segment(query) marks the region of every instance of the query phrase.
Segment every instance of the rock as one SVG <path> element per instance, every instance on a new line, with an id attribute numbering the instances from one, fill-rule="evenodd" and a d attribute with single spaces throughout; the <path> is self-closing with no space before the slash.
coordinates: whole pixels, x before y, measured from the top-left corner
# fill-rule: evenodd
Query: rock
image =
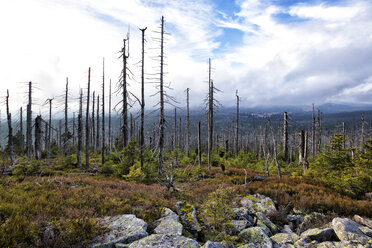
<path id="1" fill-rule="evenodd" d="M 288 225 L 284 225 L 284 228 L 282 229 L 282 233 L 286 233 L 290 234 L 294 233 L 290 226 Z"/>
<path id="2" fill-rule="evenodd" d="M 217 242 L 208 241 L 201 247 L 204 248 L 225 248 L 227 247 Z"/>
<path id="3" fill-rule="evenodd" d="M 310 238 L 306 237 L 305 238 L 301 238 L 297 241 L 294 243 L 295 247 L 302 247 L 311 248 L 317 245 L 317 241 L 312 241 Z"/>
<path id="4" fill-rule="evenodd" d="M 43 242 L 48 246 L 52 246 L 52 245 L 54 242 L 55 237 L 54 228 L 50 226 L 46 228 L 43 234 Z"/>
<path id="5" fill-rule="evenodd" d="M 172 220 L 178 222 L 179 222 L 179 216 L 174 212 L 170 209 L 168 208 L 164 208 L 162 211 L 162 218 L 159 219 L 151 223 L 150 226 L 151 230 L 153 230 L 163 221 L 168 220 Z"/>
<path id="6" fill-rule="evenodd" d="M 252 228 L 245 229 L 239 233 L 239 238 L 246 243 L 253 243 L 259 248 L 271 248 L 274 246 L 273 245 L 270 239 L 263 230 L 259 227 L 250 227 Z"/>
<path id="7" fill-rule="evenodd" d="M 170 209 L 165 207 L 165 208 L 162 209 L 162 217 L 177 216 L 178 218 L 178 216 L 175 212 Z"/>
<path id="8" fill-rule="evenodd" d="M 296 231 L 297 233 L 301 233 L 308 229 L 310 229 L 308 228 L 314 224 L 311 223 L 316 223 L 316 222 L 324 220 L 326 217 L 324 214 L 316 212 L 314 212 L 310 214 L 304 216 L 304 220 L 298 227 L 298 228 L 293 227 L 292 230 Z"/>
<path id="9" fill-rule="evenodd" d="M 290 224 L 292 230 L 297 230 L 297 229 L 300 225 L 300 224 L 304 222 L 304 218 L 302 216 L 298 215 L 289 215 L 288 217 L 287 215 L 287 220 Z"/>
<path id="10" fill-rule="evenodd" d="M 116 243 L 115 246 L 115 248 L 127 248 L 130 246 L 128 244 Z"/>
<path id="11" fill-rule="evenodd" d="M 279 228 L 266 217 L 266 215 L 261 212 L 257 212 L 256 215 L 258 218 L 259 219 L 269 228 L 272 234 L 275 234 L 279 232 L 280 230 Z"/>
<path id="12" fill-rule="evenodd" d="M 365 218 L 361 217 L 358 215 L 354 215 L 353 219 L 355 219 L 353 220 L 359 224 L 366 226 L 369 228 L 372 228 L 372 219 Z"/>
<path id="13" fill-rule="evenodd" d="M 146 231 L 147 227 L 147 223 L 141 219 L 138 218 L 134 215 L 121 215 L 119 216 L 111 217 L 107 217 L 99 220 L 102 224 L 102 225 L 107 227 L 111 230 L 103 236 L 97 238 L 98 243 L 92 247 L 111 247 L 115 245 L 113 244 L 120 243 L 127 244 L 145 237 L 149 235 Z"/>
<path id="14" fill-rule="evenodd" d="M 318 228 L 313 228 L 315 229 L 310 229 L 304 232 L 300 235 L 301 238 L 305 238 L 307 237 L 311 239 L 311 240 L 315 240 L 319 242 L 330 241 L 339 241 L 337 236 L 333 229 L 331 228 L 320 229 Z"/>
<path id="15" fill-rule="evenodd" d="M 247 221 L 252 223 L 252 227 L 254 222 L 253 218 L 250 213 L 248 208 L 242 207 L 240 208 L 232 208 L 232 209 L 235 214 L 234 219 L 237 220 L 247 220 Z"/>
<path id="16" fill-rule="evenodd" d="M 246 244 L 242 246 L 239 246 L 239 248 L 257 248 L 258 246 L 252 243 L 248 243 L 250 244 Z"/>
<path id="17" fill-rule="evenodd" d="M 184 247 L 191 248 L 199 248 L 199 246 L 198 242 L 192 239 L 177 235 L 159 234 L 153 234 L 142 239 L 141 239 L 134 242 L 129 245 L 129 248 L 186 248 Z"/>
<path id="18" fill-rule="evenodd" d="M 228 228 L 227 233 L 230 234 L 235 234 L 239 233 L 246 228 L 251 226 L 249 222 L 246 220 L 231 220 L 231 227 Z"/>
<path id="19" fill-rule="evenodd" d="M 336 248 L 336 244 L 335 246 L 334 242 L 328 241 L 320 243 L 317 245 L 317 248 Z"/>
<path id="20" fill-rule="evenodd" d="M 257 222 L 257 226 L 261 228 L 265 233 L 265 234 L 269 236 L 269 237 L 273 235 L 270 230 L 262 221 L 258 219 Z"/>
<path id="21" fill-rule="evenodd" d="M 372 238 L 367 236 L 362 230 L 365 230 L 366 227 L 364 227 L 353 221 L 347 218 L 334 218 L 332 222 L 332 226 L 336 234 L 341 241 L 350 241 L 359 243 L 364 245 L 367 244 L 372 244 Z"/>
<path id="22" fill-rule="evenodd" d="M 294 244 L 295 241 L 293 239 L 291 235 L 292 234 L 283 233 L 279 233 L 275 235 L 270 237 L 270 238 L 278 244 L 280 245 L 288 243 L 293 244 Z"/>
<path id="23" fill-rule="evenodd" d="M 241 205 L 244 207 L 248 208 L 249 212 L 251 213 L 262 212 L 266 214 L 271 211 L 277 211 L 277 210 L 274 203 L 272 199 L 259 194 L 254 194 L 256 195 L 250 195 L 246 197 L 244 197 L 241 201 Z"/>
<path id="24" fill-rule="evenodd" d="M 196 210 L 194 206 L 190 204 L 185 201 L 184 201 L 177 202 L 177 211 L 179 215 L 181 222 L 186 230 L 192 232 L 200 232 L 201 230 L 201 226 L 198 221 L 196 214 Z"/>
<path id="25" fill-rule="evenodd" d="M 342 241 L 340 242 L 333 242 L 336 248 L 371 248 L 372 246 L 370 245 L 363 245 L 355 242 L 347 241 Z"/>
<path id="26" fill-rule="evenodd" d="M 176 221 L 173 219 L 164 219 L 154 230 L 155 233 L 158 234 L 167 234 L 178 235 L 182 235 L 183 228 L 182 224 L 177 221 Z"/>
<path id="27" fill-rule="evenodd" d="M 285 244 L 280 245 L 280 248 L 295 248 L 295 246 L 294 245 L 289 243 L 285 243 Z"/>

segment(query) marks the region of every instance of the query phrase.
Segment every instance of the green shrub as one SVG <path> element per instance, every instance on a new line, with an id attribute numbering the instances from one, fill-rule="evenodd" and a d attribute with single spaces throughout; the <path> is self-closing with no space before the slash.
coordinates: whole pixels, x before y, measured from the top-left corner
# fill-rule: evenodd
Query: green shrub
<path id="1" fill-rule="evenodd" d="M 144 172 L 142 171 L 139 163 L 137 163 L 129 168 L 131 169 L 127 175 L 122 175 L 123 178 L 128 181 L 137 182 L 143 182 L 145 180 L 146 176 Z"/>

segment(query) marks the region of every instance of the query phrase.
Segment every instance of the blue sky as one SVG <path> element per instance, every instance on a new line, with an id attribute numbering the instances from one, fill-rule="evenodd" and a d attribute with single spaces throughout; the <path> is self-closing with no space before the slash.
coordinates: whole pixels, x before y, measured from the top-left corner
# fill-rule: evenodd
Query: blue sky
<path id="1" fill-rule="evenodd" d="M 156 39 L 161 16 L 165 16 L 167 31 L 172 34 L 166 37 L 166 80 L 174 90 L 169 92 L 179 100 L 180 105 L 184 104 L 184 89 L 191 88 L 192 104 L 196 107 L 201 106 L 207 90 L 207 61 L 211 57 L 215 85 L 223 91 L 216 96 L 224 106 L 234 106 L 235 91 L 239 90 L 243 106 L 272 105 L 306 105 L 332 102 L 372 103 L 372 61 L 368 55 L 372 53 L 372 2 L 368 0 L 344 0 L 340 1 L 320 0 L 299 1 L 291 0 L 111 0 L 17 0 L 0 2 L 0 31 L 2 35 L 0 50 L 0 66 L 4 69 L 0 72 L 1 96 L 5 95 L 5 88 L 10 88 L 15 106 L 23 104 L 24 93 L 20 86 L 22 82 L 33 81 L 40 87 L 35 93 L 40 102 L 37 107 L 41 113 L 45 111 L 43 104 L 45 99 L 62 94 L 66 77 L 70 79 L 71 97 L 76 99 L 80 87 L 85 87 L 88 67 L 92 67 L 92 90 L 100 91 L 102 58 L 106 61 L 106 78 L 117 84 L 122 64 L 117 55 L 129 26 L 131 35 L 131 53 L 129 65 L 133 74 L 130 83 L 130 90 L 135 94 L 139 94 L 140 33 L 138 28 L 148 27 L 146 34 L 146 71 L 149 75 L 156 73 L 157 63 L 153 58 L 159 55 Z M 150 96 L 157 91 L 150 79 L 146 92 L 147 105 L 150 109 L 158 99 Z"/>

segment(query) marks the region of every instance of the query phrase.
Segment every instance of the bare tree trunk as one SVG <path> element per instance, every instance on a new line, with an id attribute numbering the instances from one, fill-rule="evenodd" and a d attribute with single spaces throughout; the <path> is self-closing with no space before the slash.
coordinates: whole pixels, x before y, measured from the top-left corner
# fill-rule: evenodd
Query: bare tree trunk
<path id="1" fill-rule="evenodd" d="M 77 154 L 77 167 L 81 167 L 82 165 L 82 133 L 83 129 L 82 124 L 82 96 L 83 94 L 81 88 L 80 90 L 79 108 L 78 121 L 78 137 Z"/>
<path id="2" fill-rule="evenodd" d="M 93 152 L 94 154 L 96 150 L 96 134 L 95 127 L 96 129 L 95 118 L 95 91 L 93 91 L 92 100 L 92 135 L 91 140 Z M 96 131 L 99 132 L 99 130 Z"/>
<path id="3" fill-rule="evenodd" d="M 201 123 L 202 122 L 198 121 L 198 155 L 199 165 L 201 168 L 202 164 L 202 158 L 201 143 Z"/>
<path id="4" fill-rule="evenodd" d="M 269 120 L 269 125 L 271 130 L 272 140 L 273 140 L 274 152 L 274 160 L 275 160 L 278 171 L 278 175 L 280 180 L 282 179 L 282 177 L 280 165 L 277 158 L 277 145 L 273 129 L 271 125 L 271 123 Z"/>
<path id="5" fill-rule="evenodd" d="M 97 126 L 96 131 L 97 129 L 96 138 L 96 148 L 98 149 L 100 146 L 100 131 L 99 133 L 100 127 L 100 116 L 99 112 L 100 106 L 99 108 L 100 100 L 99 95 L 97 95 L 97 99 L 96 120 L 97 120 L 96 122 Z"/>
<path id="6" fill-rule="evenodd" d="M 104 65 L 104 57 L 103 59 L 103 75 L 102 92 L 102 148 L 101 152 L 102 162 L 102 166 L 105 162 L 105 148 L 106 150 L 105 143 L 105 82 Z"/>
<path id="7" fill-rule="evenodd" d="M 11 114 L 9 111 L 9 90 L 7 90 L 6 105 L 7 116 L 8 128 L 8 149 L 10 161 L 12 167 L 14 164 L 14 155 L 13 138 L 13 134 L 11 120 Z"/>
<path id="8" fill-rule="evenodd" d="M 235 154 L 237 157 L 239 150 L 239 101 L 238 90 L 236 90 L 236 102 L 237 100 L 236 105 L 237 103 L 236 108 L 237 106 L 236 113 L 236 132 L 235 149 Z"/>
<path id="9" fill-rule="evenodd" d="M 134 138 L 134 132 L 133 117 L 131 112 L 130 115 L 130 140 L 133 140 Z"/>
<path id="10" fill-rule="evenodd" d="M 51 121 L 52 115 L 52 100 L 54 99 L 48 99 L 49 103 L 49 116 L 48 133 L 48 138 L 47 153 L 47 157 L 48 161 L 47 164 L 50 165 L 50 156 L 51 140 L 51 125 L 52 119 Z"/>
<path id="11" fill-rule="evenodd" d="M 64 156 L 67 156 L 67 145 L 69 136 L 68 125 L 68 118 L 67 114 L 68 108 L 68 78 L 66 78 L 66 83 L 65 100 L 65 124 L 64 141 L 63 148 L 64 146 Z"/>
<path id="12" fill-rule="evenodd" d="M 58 148 L 61 149 L 62 145 L 62 123 L 60 119 L 58 122 Z"/>
<path id="13" fill-rule="evenodd" d="M 20 111 L 20 148 L 22 155 L 24 151 L 24 142 L 23 127 L 23 109 L 21 106 Z"/>
<path id="14" fill-rule="evenodd" d="M 162 16 L 161 23 L 161 43 L 160 64 L 160 112 L 160 116 L 159 127 L 160 131 L 159 138 L 159 148 L 158 169 L 158 173 L 160 176 L 163 172 L 163 162 L 164 142 L 164 126 L 165 122 L 164 115 L 164 98 L 163 81 L 163 77 L 164 73 L 163 69 L 164 63 L 164 16 Z"/>
<path id="15" fill-rule="evenodd" d="M 284 155 L 284 159 L 288 164 L 288 115 L 286 111 L 284 114 L 284 122 L 283 127 L 284 125 L 283 132 L 283 137 Z"/>
<path id="16" fill-rule="evenodd" d="M 109 128 L 108 126 L 109 130 L 109 135 L 108 133 L 109 137 L 109 148 L 108 159 L 110 159 L 112 148 L 112 142 L 111 125 L 111 93 L 112 95 L 111 90 L 111 80 L 110 78 L 109 93 Z"/>
<path id="17" fill-rule="evenodd" d="M 189 107 L 189 88 L 186 89 L 187 100 L 187 104 L 186 123 L 187 121 L 186 126 L 186 153 L 189 158 L 190 155 L 190 150 L 189 152 L 190 146 L 190 124 Z"/>
<path id="18" fill-rule="evenodd" d="M 42 134 L 41 125 L 42 120 L 40 115 L 38 115 L 35 120 L 35 158 L 36 160 L 40 160 L 41 158 L 41 138 Z"/>
<path id="19" fill-rule="evenodd" d="M 28 161 L 30 161 L 32 156 L 32 94 L 32 83 L 30 80 L 29 85 L 28 99 L 27 112 L 27 121 L 26 140 L 26 144 Z"/>
<path id="20" fill-rule="evenodd" d="M 177 138 L 177 111 L 175 107 L 174 110 L 174 127 L 173 142 L 173 150 L 176 150 L 177 148 L 177 143 L 178 145 Z"/>
<path id="21" fill-rule="evenodd" d="M 86 145 L 86 166 L 85 164 L 86 169 L 89 169 L 89 135 L 90 131 L 89 126 L 89 111 L 90 93 L 90 83 L 91 69 L 89 66 L 88 75 L 88 82 L 87 95 L 87 99 L 86 116 L 86 124 L 85 128 L 86 142 L 85 147 Z"/>
<path id="22" fill-rule="evenodd" d="M 208 170 L 211 170 L 211 155 L 213 144 L 213 109 L 214 105 L 213 98 L 213 82 L 211 79 L 211 59 L 209 59 L 209 79 L 208 77 L 209 85 L 208 104 L 209 105 L 208 108 Z"/>
<path id="23" fill-rule="evenodd" d="M 145 104 L 144 85 L 144 68 L 145 64 L 144 57 L 144 48 L 145 32 L 147 28 L 143 28 L 145 29 L 140 29 L 142 33 L 142 57 L 141 76 L 141 112 L 140 131 L 140 142 L 141 162 L 141 170 L 145 169 L 144 168 L 144 148 L 145 144 L 144 139 L 144 112 Z"/>
<path id="24" fill-rule="evenodd" d="M 123 82 L 122 86 L 123 90 L 123 100 L 122 98 L 123 104 L 122 110 L 123 126 L 123 130 L 122 128 L 123 136 L 123 148 L 127 146 L 128 144 L 128 104 L 127 79 L 127 60 L 129 57 L 129 35 L 127 35 L 127 39 L 123 39 L 123 51 L 122 49 L 123 65 L 122 77 Z M 128 43 L 128 49 L 126 46 L 127 41 Z"/>

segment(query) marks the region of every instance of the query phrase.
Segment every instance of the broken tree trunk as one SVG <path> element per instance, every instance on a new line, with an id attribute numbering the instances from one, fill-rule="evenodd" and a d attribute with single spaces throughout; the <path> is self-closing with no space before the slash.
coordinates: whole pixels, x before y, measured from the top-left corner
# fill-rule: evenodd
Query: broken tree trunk
<path id="1" fill-rule="evenodd" d="M 186 154 L 189 158 L 190 154 L 189 148 L 190 146 L 190 124 L 189 107 L 189 88 L 186 89 L 186 93 L 187 101 L 186 99 L 187 104 L 186 113 Z"/>
<path id="2" fill-rule="evenodd" d="M 106 150 L 105 143 L 105 82 L 104 65 L 104 57 L 103 60 L 103 74 L 102 91 L 102 145 L 101 150 L 102 166 L 105 162 L 105 148 Z"/>
<path id="3" fill-rule="evenodd" d="M 284 114 L 284 120 L 283 127 L 284 125 L 283 132 L 283 137 L 284 155 L 284 159 L 288 164 L 288 115 L 286 111 Z"/>
<path id="4" fill-rule="evenodd" d="M 40 115 L 38 115 L 35 120 L 35 158 L 36 160 L 40 160 L 41 158 L 41 141 L 42 133 L 41 124 L 42 120 Z"/>
<path id="5" fill-rule="evenodd" d="M 66 82 L 65 99 L 65 121 L 64 125 L 65 127 L 64 134 L 63 138 L 64 136 L 63 146 L 64 156 L 67 156 L 67 151 L 69 135 L 68 126 L 68 92 L 68 78 L 66 78 Z"/>
<path id="6" fill-rule="evenodd" d="M 145 64 L 144 57 L 144 46 L 145 36 L 145 32 L 147 28 L 143 28 L 145 29 L 140 29 L 142 33 L 142 57 L 141 76 L 141 103 L 140 101 L 141 107 L 141 111 L 140 130 L 140 143 L 141 163 L 141 170 L 145 169 L 144 168 L 144 150 L 145 146 L 144 137 L 144 112 L 145 104 L 144 85 L 144 68 Z"/>
<path id="7" fill-rule="evenodd" d="M 202 164 L 202 158 L 201 143 L 201 123 L 202 122 L 198 121 L 198 155 L 199 165 L 201 168 Z"/>
<path id="8" fill-rule="evenodd" d="M 161 175 L 163 172 L 163 163 L 164 141 L 164 127 L 165 123 L 164 114 L 164 91 L 163 87 L 164 65 L 164 16 L 162 16 L 161 21 L 161 41 L 160 62 L 160 87 L 159 91 L 160 97 L 160 112 L 159 131 L 160 129 L 159 138 L 159 148 L 158 167 L 158 175 Z"/>
<path id="9" fill-rule="evenodd" d="M 51 141 L 51 126 L 52 118 L 51 120 L 52 116 L 52 100 L 54 99 L 48 99 L 49 103 L 49 117 L 48 132 L 48 136 L 47 153 L 47 160 L 48 160 L 47 164 L 50 165 L 50 157 Z"/>
<path id="10" fill-rule="evenodd" d="M 26 126 L 27 124 L 26 135 L 26 145 L 28 161 L 30 161 L 32 156 L 32 83 L 30 80 L 29 85 L 28 97 L 27 114 L 27 121 Z"/>
<path id="11" fill-rule="evenodd" d="M 77 167 L 81 167 L 82 163 L 82 133 L 83 129 L 82 122 L 82 96 L 83 94 L 81 88 L 80 90 L 79 108 L 78 121 L 78 136 L 77 153 Z"/>

